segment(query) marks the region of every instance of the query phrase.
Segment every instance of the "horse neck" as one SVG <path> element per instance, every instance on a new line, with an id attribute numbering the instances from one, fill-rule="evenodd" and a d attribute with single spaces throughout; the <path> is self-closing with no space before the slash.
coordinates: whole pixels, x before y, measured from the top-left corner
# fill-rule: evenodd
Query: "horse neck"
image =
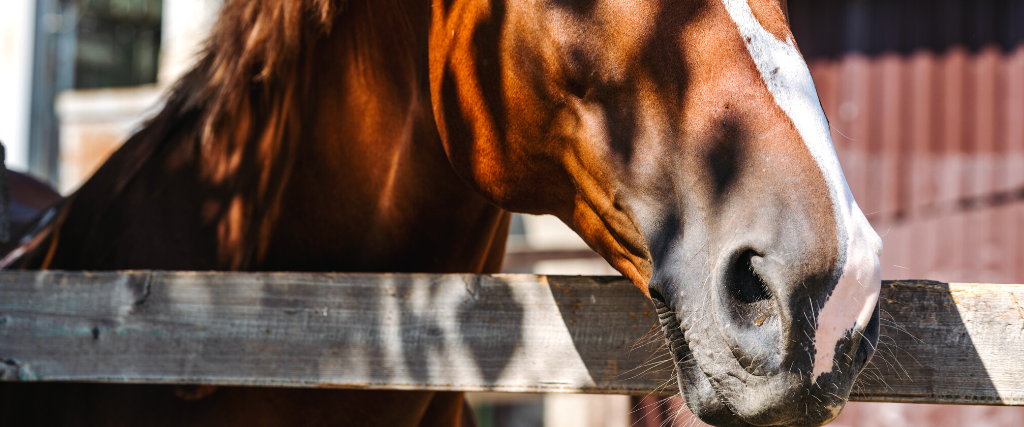
<path id="1" fill-rule="evenodd" d="M 429 3 L 420 1 L 407 4 L 387 0 L 362 3 L 353 2 L 329 37 L 317 47 L 308 101 L 304 103 L 306 124 L 302 142 L 298 145 L 278 217 L 278 223 L 263 262 L 263 269 L 378 271 L 497 272 L 503 254 L 509 214 L 492 205 L 462 182 L 449 164 L 433 120 L 427 75 L 427 38 L 429 23 Z"/>

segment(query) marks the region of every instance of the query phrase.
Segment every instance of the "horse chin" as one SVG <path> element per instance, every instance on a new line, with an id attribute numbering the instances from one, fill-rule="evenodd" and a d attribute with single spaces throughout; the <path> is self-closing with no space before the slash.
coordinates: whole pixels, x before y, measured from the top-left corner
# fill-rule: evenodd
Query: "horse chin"
<path id="1" fill-rule="evenodd" d="M 721 427 L 744 426 L 820 426 L 831 422 L 845 406 L 853 382 L 870 360 L 877 344 L 879 316 L 877 308 L 871 322 L 856 338 L 851 337 L 837 345 L 837 354 L 850 354 L 852 362 L 848 367 L 822 375 L 812 384 L 807 373 L 783 371 L 764 376 L 753 376 L 737 364 L 732 369 L 705 371 L 691 350 L 691 342 L 674 313 L 664 302 L 654 299 L 660 322 L 674 360 L 676 374 L 681 393 L 691 412 L 707 424 Z M 698 340 L 694 345 L 702 345 Z"/>

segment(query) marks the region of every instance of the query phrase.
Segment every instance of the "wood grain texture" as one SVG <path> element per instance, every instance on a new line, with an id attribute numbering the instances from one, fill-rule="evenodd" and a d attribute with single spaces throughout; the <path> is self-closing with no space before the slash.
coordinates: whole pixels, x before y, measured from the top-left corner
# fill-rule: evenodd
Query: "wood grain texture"
<path id="1" fill-rule="evenodd" d="M 341 274 L 148 272 L 97 273 L 61 272 L 0 272 L 0 378 L 9 381 L 101 381 L 118 382 L 530 392 L 568 392 L 625 394 L 674 393 L 674 386 L 660 336 L 651 338 L 656 319 L 652 305 L 630 284 L 621 278 L 514 275 Z M 898 281 L 883 284 L 883 343 L 855 392 L 853 400 L 1024 405 L 1024 293 L 1024 285 L 986 285 Z"/>
<path id="2" fill-rule="evenodd" d="M 883 285 L 881 299 L 882 319 L 882 336 L 878 350 L 869 367 L 861 377 L 854 400 L 929 403 L 1024 405 L 1024 307 L 1024 285 L 942 283 L 930 281 L 886 281 Z"/>

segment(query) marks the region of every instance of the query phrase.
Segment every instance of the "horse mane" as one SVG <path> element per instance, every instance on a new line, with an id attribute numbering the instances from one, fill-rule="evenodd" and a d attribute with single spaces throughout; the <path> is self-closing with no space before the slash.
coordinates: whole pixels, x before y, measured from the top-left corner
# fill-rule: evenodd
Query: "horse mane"
<path id="1" fill-rule="evenodd" d="M 231 269 L 244 269 L 263 256 L 280 199 L 291 169 L 294 149 L 302 128 L 300 109 L 307 91 L 316 41 L 330 33 L 336 17 L 345 9 L 344 0 L 226 0 L 222 6 L 216 23 L 196 66 L 180 79 L 172 91 L 163 110 L 125 145 L 136 143 L 121 166 L 127 166 L 116 180 L 114 193 L 120 193 L 146 164 L 156 160 L 155 156 L 167 144 L 193 144 L 201 180 L 230 199 L 216 208 L 220 264 Z"/>
<path id="2" fill-rule="evenodd" d="M 301 74 L 309 68 L 301 59 L 304 43 L 330 31 L 336 10 L 333 0 L 230 0 L 223 5 L 218 21 L 208 41 L 204 55 L 193 71 L 184 77 L 174 95 L 185 97 L 185 110 L 196 108 L 202 110 L 200 125 L 202 143 L 210 155 L 209 160 L 229 160 L 210 167 L 215 180 L 225 179 L 238 165 L 238 150 L 254 142 L 266 146 L 281 142 L 287 127 L 288 114 L 299 89 Z"/>
<path id="3" fill-rule="evenodd" d="M 305 44 L 330 31 L 337 8 L 333 0 L 229 0 L 224 4 L 201 59 L 193 70 L 182 78 L 170 98 L 167 106 L 180 108 L 177 118 L 190 111 L 199 111 L 196 129 L 203 149 L 204 170 L 214 182 L 221 182 L 231 176 L 240 166 L 242 151 L 256 143 L 266 155 L 283 143 L 294 115 L 294 103 L 304 88 L 300 87 L 310 67 L 302 61 L 302 51 L 310 49 Z"/>
<path id="4" fill-rule="evenodd" d="M 168 153 L 190 152 L 189 161 L 198 171 L 197 181 L 210 193 L 201 195 L 202 215 L 216 226 L 218 268 L 232 270 L 253 269 L 264 256 L 293 163 L 295 147 L 301 138 L 302 127 L 300 110 L 307 92 L 317 41 L 326 37 L 346 5 L 346 0 L 225 0 L 198 63 L 174 85 L 162 110 L 117 150 L 75 194 L 71 195 L 54 208 L 54 214 L 43 216 L 26 236 L 20 248 L 13 243 L 0 247 L 6 255 L 0 263 L 1 268 L 49 268 L 63 225 L 77 201 L 88 200 L 90 206 L 111 206 L 117 198 L 128 197 L 126 190 L 147 169 L 163 170 L 160 165 L 181 162 Z M 90 214 L 93 225 L 103 216 L 103 207 Z"/>

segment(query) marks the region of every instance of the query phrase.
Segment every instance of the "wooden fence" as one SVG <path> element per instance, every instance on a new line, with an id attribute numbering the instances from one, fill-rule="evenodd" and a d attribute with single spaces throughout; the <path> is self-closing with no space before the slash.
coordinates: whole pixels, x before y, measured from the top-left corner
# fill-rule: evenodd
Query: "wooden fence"
<path id="1" fill-rule="evenodd" d="M 657 320 L 652 306 L 630 283 L 619 277 L 580 277 L 576 276 L 154 272 L 11 272 L 0 272 L 0 379 L 8 381 L 90 381 L 140 383 L 168 383 L 525 392 L 608 393 L 621 394 L 674 393 L 667 354 L 660 350 L 662 340 L 652 335 Z M 885 281 L 882 290 L 883 330 L 879 350 L 854 393 L 852 400 L 977 404 L 1024 405 L 1024 307 L 1024 285 L 953 284 L 919 281 Z"/>

